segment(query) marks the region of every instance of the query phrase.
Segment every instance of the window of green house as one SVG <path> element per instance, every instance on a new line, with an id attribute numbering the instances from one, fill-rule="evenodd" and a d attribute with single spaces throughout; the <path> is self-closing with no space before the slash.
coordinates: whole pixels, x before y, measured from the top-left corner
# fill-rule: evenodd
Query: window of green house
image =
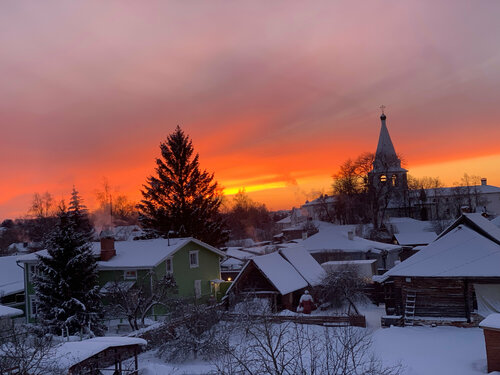
<path id="1" fill-rule="evenodd" d="M 29 302 L 30 300 L 30 315 L 32 318 L 36 318 L 37 314 L 37 301 L 36 297 L 30 297 Z"/>
<path id="2" fill-rule="evenodd" d="M 35 264 L 29 264 L 28 267 L 28 277 L 29 281 L 33 281 L 34 276 L 37 274 L 38 270 Z"/>
<path id="3" fill-rule="evenodd" d="M 195 268 L 199 267 L 199 264 L 198 251 L 190 251 L 189 254 L 190 264 L 190 268 Z"/>
<path id="4" fill-rule="evenodd" d="M 166 274 L 168 275 L 172 275 L 173 273 L 173 259 L 170 257 L 166 259 Z"/>
<path id="5" fill-rule="evenodd" d="M 124 272 L 124 280 L 136 280 L 137 278 L 137 271 L 135 270 L 127 270 L 125 271 Z"/>

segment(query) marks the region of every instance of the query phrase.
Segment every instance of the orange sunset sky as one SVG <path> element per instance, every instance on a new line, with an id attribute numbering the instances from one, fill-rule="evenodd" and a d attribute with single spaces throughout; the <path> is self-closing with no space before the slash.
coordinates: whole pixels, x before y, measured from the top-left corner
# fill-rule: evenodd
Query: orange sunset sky
<path id="1" fill-rule="evenodd" d="M 488 178 L 488 184 L 500 185 L 500 29 L 498 1 L 285 1 L 149 1 L 5 1 L 0 4 L 0 177 L 0 219 L 24 215 L 34 192 L 50 192 L 58 199 L 68 196 L 74 183 L 90 207 L 94 204 L 94 193 L 106 175 L 111 185 L 134 200 L 140 199 L 139 190 L 146 177 L 152 173 L 159 143 L 179 124 L 192 138 L 203 168 L 212 171 L 229 194 L 245 187 L 252 197 L 274 210 L 300 205 L 318 191 L 329 192 L 332 175 L 343 160 L 376 148 L 379 129 L 379 105 L 386 104 L 387 124 L 397 151 L 403 155 L 413 176 L 439 176 L 447 185 L 459 180 L 464 172 Z"/>

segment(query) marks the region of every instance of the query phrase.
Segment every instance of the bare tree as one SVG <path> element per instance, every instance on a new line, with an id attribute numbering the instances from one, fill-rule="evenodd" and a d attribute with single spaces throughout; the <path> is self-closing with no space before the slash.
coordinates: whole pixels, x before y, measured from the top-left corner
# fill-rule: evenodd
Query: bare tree
<path id="1" fill-rule="evenodd" d="M 119 192 L 117 188 L 111 185 L 107 177 L 103 177 L 100 189 L 95 189 L 95 194 L 99 207 L 99 208 L 91 214 L 94 226 L 99 227 L 113 225 L 129 225 L 138 223 L 138 212 L 135 207 L 136 203 L 129 200 L 127 196 Z"/>
<path id="2" fill-rule="evenodd" d="M 224 328 L 218 326 L 224 312 L 215 306 L 209 306 L 204 304 L 188 303 L 180 304 L 175 314 L 184 318 L 176 322 L 166 322 L 164 325 L 167 329 L 162 342 L 158 349 L 158 355 L 168 361 L 181 362 L 191 358 L 195 359 L 202 358 L 206 360 L 212 359 L 222 351 L 218 345 L 217 338 L 220 334 L 219 330 Z"/>
<path id="3" fill-rule="evenodd" d="M 154 306 L 160 305 L 166 308 L 173 303 L 176 286 L 174 279 L 167 275 L 160 279 L 156 279 L 154 274 L 152 273 L 147 275 L 145 279 L 133 285 L 128 281 L 122 281 L 118 280 L 113 282 L 102 292 L 109 303 L 107 306 L 106 316 L 111 317 L 126 317 L 132 330 L 139 330 L 139 321 L 144 327 L 145 318 Z"/>
<path id="4" fill-rule="evenodd" d="M 321 284 L 320 291 L 321 299 L 326 302 L 337 308 L 347 305 L 350 313 L 352 307 L 355 313 L 359 315 L 359 312 L 355 304 L 356 301 L 364 296 L 363 289 L 365 287 L 366 283 L 359 275 L 357 268 L 354 265 L 346 264 L 336 270 L 327 272 L 326 276 Z"/>
<path id="5" fill-rule="evenodd" d="M 8 335 L 4 336 L 1 342 L 0 353 L 0 374 L 40 375 L 55 375 L 64 373 L 53 360 L 52 355 L 53 344 L 52 337 L 48 335 L 41 335 L 32 329 L 25 326 L 21 327 L 16 326 L 11 329 Z"/>
<path id="6" fill-rule="evenodd" d="M 54 215 L 55 204 L 53 196 L 49 192 L 45 192 L 44 194 L 35 193 L 33 196 L 32 204 L 29 210 L 29 215 L 30 213 L 33 217 L 40 218 L 46 218 Z"/>
<path id="7" fill-rule="evenodd" d="M 401 373 L 401 365 L 385 366 L 373 354 L 370 337 L 365 330 L 351 327 L 341 328 L 324 328 L 290 323 L 274 324 L 269 316 L 252 322 L 244 320 L 237 335 L 233 335 L 233 340 L 219 343 L 221 348 L 225 348 L 225 352 L 214 361 L 215 373 L 223 375 L 263 374 L 280 375 L 327 375 L 334 374 L 357 375 L 367 374 L 372 375 L 396 375 Z M 237 342 L 234 337 L 238 338 Z"/>

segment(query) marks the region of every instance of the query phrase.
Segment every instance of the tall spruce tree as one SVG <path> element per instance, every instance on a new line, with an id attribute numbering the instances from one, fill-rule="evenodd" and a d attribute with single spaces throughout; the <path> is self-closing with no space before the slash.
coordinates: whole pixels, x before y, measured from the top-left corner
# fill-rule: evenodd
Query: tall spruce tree
<path id="1" fill-rule="evenodd" d="M 81 332 L 99 335 L 104 331 L 104 327 L 100 321 L 102 317 L 102 306 L 99 294 L 97 267 L 96 261 L 92 253 L 90 240 L 91 230 L 81 225 L 85 222 L 85 215 L 81 210 L 80 203 L 75 200 L 76 206 L 72 204 L 69 211 L 59 214 L 57 225 L 45 241 L 45 247 L 48 254 L 40 257 L 37 265 L 38 271 L 33 282 L 37 298 L 38 317 L 43 325 L 50 331 L 54 333 L 68 332 L 72 334 Z"/>
<path id="2" fill-rule="evenodd" d="M 166 141 L 160 144 L 161 158 L 156 159 L 156 176 L 149 176 L 142 192 L 144 198 L 138 206 L 140 213 L 140 220 L 145 229 L 149 229 L 162 236 L 166 236 L 170 233 L 180 237 L 191 236 L 215 246 L 222 245 L 226 241 L 227 236 L 219 209 L 221 204 L 222 194 L 213 175 L 204 170 L 200 170 L 199 163 L 199 155 L 194 153 L 192 142 L 178 125 L 174 132 L 168 136 Z"/>
<path id="3" fill-rule="evenodd" d="M 83 200 L 74 186 L 73 187 L 71 197 L 69 202 L 68 213 L 73 220 L 77 231 L 88 236 L 90 241 L 93 234 L 93 229 L 92 225 L 90 221 L 87 207 L 83 204 Z"/>

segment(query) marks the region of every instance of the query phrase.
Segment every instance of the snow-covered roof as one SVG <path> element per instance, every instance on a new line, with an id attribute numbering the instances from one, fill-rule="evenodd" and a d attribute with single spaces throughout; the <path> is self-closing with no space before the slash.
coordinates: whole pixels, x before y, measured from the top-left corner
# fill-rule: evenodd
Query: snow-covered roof
<path id="1" fill-rule="evenodd" d="M 463 224 L 475 230 L 499 244 L 500 244 L 500 228 L 490 221 L 484 217 L 479 213 L 464 213 L 439 235 L 438 238 L 442 237 L 458 226 Z"/>
<path id="2" fill-rule="evenodd" d="M 286 259 L 299 273 L 308 283 L 309 285 L 314 286 L 319 285 L 326 275 L 325 271 L 317 261 L 307 252 L 303 246 L 296 246 L 281 249 L 280 252 Z"/>
<path id="3" fill-rule="evenodd" d="M 344 227 L 339 226 L 329 223 L 315 221 L 315 225 L 319 228 L 319 232 L 302 241 L 301 243 L 307 251 L 314 253 L 328 251 L 359 252 L 366 252 L 370 251 L 375 252 L 379 252 L 382 250 L 393 251 L 397 251 L 401 249 L 402 246 L 383 243 L 369 240 L 356 236 L 355 235 L 351 241 L 348 237 L 348 233 Z"/>
<path id="4" fill-rule="evenodd" d="M 310 201 L 306 201 L 306 202 L 302 207 L 312 206 L 319 205 L 327 204 L 332 204 L 336 201 L 337 197 L 335 196 L 333 196 L 323 195 L 319 197 L 309 202 Z"/>
<path id="5" fill-rule="evenodd" d="M 166 258 L 172 255 L 191 241 L 223 257 L 225 254 L 221 251 L 205 243 L 193 238 L 179 238 L 167 240 L 162 238 L 157 239 L 130 241 L 115 241 L 114 245 L 116 251 L 116 255 L 107 261 L 98 261 L 98 269 L 124 269 L 128 268 L 139 269 L 148 269 L 156 266 Z M 19 262 L 36 262 L 38 259 L 37 255 L 44 256 L 48 255 L 46 249 L 38 252 L 19 257 L 17 258 Z M 97 257 L 100 252 L 100 242 L 92 243 L 92 251 Z"/>
<path id="6" fill-rule="evenodd" d="M 278 224 L 290 224 L 291 222 L 291 217 L 290 215 L 276 222 Z"/>
<path id="7" fill-rule="evenodd" d="M 256 256 L 255 254 L 244 251 L 241 250 L 241 247 L 228 247 L 225 253 L 227 258 L 221 263 L 221 267 L 228 269 L 241 269 L 245 263 L 246 260 Z"/>
<path id="8" fill-rule="evenodd" d="M 253 261 L 257 267 L 264 275 L 282 295 L 307 287 L 308 283 L 290 263 L 281 256 L 278 252 L 268 254 L 254 257 L 251 261 Z"/>
<path id="9" fill-rule="evenodd" d="M 495 217 L 495 218 L 491 220 L 491 224 L 492 223 L 497 226 L 500 227 L 500 216 L 499 216 Z"/>
<path id="10" fill-rule="evenodd" d="M 500 330 L 500 314 L 496 313 L 495 313 L 488 315 L 485 319 L 480 322 L 479 326 L 482 328 L 488 328 L 496 330 Z"/>
<path id="11" fill-rule="evenodd" d="M 383 279 L 392 276 L 438 277 L 500 277 L 500 245 L 494 242 L 465 225 L 459 225 L 443 236 L 420 250 L 419 252 L 400 263 L 383 275 Z"/>
<path id="12" fill-rule="evenodd" d="M 143 230 L 137 225 L 129 225 L 125 226 L 117 226 L 112 229 L 113 231 L 114 236 L 115 240 L 120 241 L 127 241 L 132 240 L 136 237 L 138 237 L 144 234 Z"/>
<path id="13" fill-rule="evenodd" d="M 394 234 L 394 236 L 398 242 L 398 244 L 404 246 L 426 245 L 434 241 L 438 237 L 436 233 L 432 232 L 407 232 L 403 233 L 398 233 Z"/>
<path id="14" fill-rule="evenodd" d="M 0 257 L 0 296 L 9 295 L 22 292 L 24 289 L 24 278 L 23 269 L 16 264 L 17 256 L 7 256 L 3 257 Z"/>
<path id="15" fill-rule="evenodd" d="M 88 340 L 72 342 L 67 342 L 54 347 L 52 353 L 50 353 L 50 358 L 56 362 L 58 366 L 65 368 L 69 368 L 107 349 L 131 345 L 138 345 L 143 346 L 147 345 L 147 341 L 139 338 L 123 337 L 97 337 Z"/>
<path id="16" fill-rule="evenodd" d="M 464 186 L 446 187 L 425 189 L 428 199 L 437 196 L 445 196 L 456 195 L 462 191 L 467 192 L 467 189 L 474 194 L 483 194 L 500 193 L 500 187 L 495 186 L 491 185 L 473 185 L 468 187 Z M 419 190 L 415 190 L 415 194 L 419 194 Z"/>
<path id="17" fill-rule="evenodd" d="M 412 218 L 406 217 L 391 217 L 387 219 L 386 224 L 389 228 L 388 229 L 393 233 L 405 233 L 426 232 L 430 232 L 434 233 L 433 226 L 431 222 L 418 220 Z"/>
<path id="18" fill-rule="evenodd" d="M 9 307 L 4 305 L 0 305 L 0 318 L 5 318 L 19 316 L 24 314 L 25 313 L 21 310 L 16 308 Z"/>
<path id="19" fill-rule="evenodd" d="M 337 266 L 348 265 L 367 264 L 372 264 L 378 261 L 375 259 L 369 259 L 367 260 L 356 260 L 336 261 L 330 261 L 322 263 L 321 266 Z"/>
<path id="20" fill-rule="evenodd" d="M 297 225 L 292 227 L 286 228 L 285 227 L 282 231 L 284 232 L 299 231 L 303 230 L 303 226 L 301 225 Z"/>
<path id="21" fill-rule="evenodd" d="M 368 260 L 360 260 L 338 261 L 330 261 L 320 264 L 327 271 L 332 272 L 341 271 L 347 266 L 351 266 L 355 268 L 357 272 L 360 277 L 364 277 L 371 278 L 374 274 L 374 263 L 378 260 L 374 259 Z"/>
<path id="22" fill-rule="evenodd" d="M 30 251 L 30 248 L 28 243 L 24 242 L 19 242 L 21 243 L 13 243 L 8 246 L 8 250 L 11 252 L 16 252 L 25 253 Z"/>
<path id="23" fill-rule="evenodd" d="M 251 256 L 254 255 L 262 255 L 273 251 L 273 247 L 268 246 L 270 245 L 265 245 L 263 246 L 256 246 L 244 248 L 241 249 L 241 252 L 248 254 Z M 248 255 L 247 257 L 244 259 L 248 259 Z"/>

